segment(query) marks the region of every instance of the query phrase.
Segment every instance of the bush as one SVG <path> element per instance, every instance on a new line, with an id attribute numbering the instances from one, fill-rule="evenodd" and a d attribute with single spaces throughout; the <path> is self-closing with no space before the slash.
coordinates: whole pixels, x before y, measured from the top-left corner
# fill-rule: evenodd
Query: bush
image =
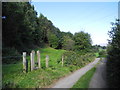
<path id="1" fill-rule="evenodd" d="M 75 52 L 71 51 L 67 52 L 66 52 L 62 55 L 64 55 L 64 62 L 65 66 L 76 65 L 74 66 L 79 66 L 79 67 L 83 66 L 88 63 L 92 61 L 93 60 L 94 60 L 95 55 L 92 53 L 88 53 L 84 55 L 81 55 Z"/>
<path id="2" fill-rule="evenodd" d="M 109 31 L 109 35 L 111 39 L 109 42 L 109 46 L 107 48 L 108 55 L 107 58 L 107 74 L 108 86 L 111 88 L 120 88 L 120 24 L 117 24 L 117 22 L 112 24 L 114 25 L 113 26 L 111 31 Z"/>
<path id="3" fill-rule="evenodd" d="M 103 50 L 99 52 L 99 57 L 106 57 L 106 51 Z"/>
<path id="4" fill-rule="evenodd" d="M 108 61 L 107 59 L 107 74 L 108 86 L 112 88 L 120 88 L 120 84 L 119 86 L 120 80 L 120 59 L 119 61 L 120 57 L 120 49 L 113 49 L 107 53 L 109 54 L 107 57 Z"/>
<path id="5" fill-rule="evenodd" d="M 2 51 L 2 63 L 6 64 L 15 63 L 20 60 L 21 56 L 22 57 L 19 53 L 15 48 L 3 48 Z"/>
<path id="6" fill-rule="evenodd" d="M 76 70 L 77 69 L 76 66 L 72 65 L 70 65 L 69 68 L 70 71 L 72 72 Z"/>

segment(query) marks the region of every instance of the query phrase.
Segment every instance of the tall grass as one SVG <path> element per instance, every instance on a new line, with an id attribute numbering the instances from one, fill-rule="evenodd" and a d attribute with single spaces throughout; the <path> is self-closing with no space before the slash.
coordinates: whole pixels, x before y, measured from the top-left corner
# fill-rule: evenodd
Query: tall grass
<path id="1" fill-rule="evenodd" d="M 61 64 L 57 63 L 57 59 L 60 59 L 64 51 L 65 53 L 65 50 L 58 50 L 51 48 L 45 48 L 43 49 L 37 49 L 34 51 L 40 50 L 41 56 L 41 63 L 42 69 L 37 70 L 30 72 L 30 66 L 29 68 L 29 72 L 26 74 L 25 75 L 22 71 L 22 60 L 16 64 L 7 64 L 2 66 L 3 70 L 2 77 L 3 75 L 3 87 L 29 87 L 27 88 L 35 87 L 41 85 L 42 88 L 44 86 L 47 85 L 43 83 L 47 83 L 53 81 L 48 79 L 51 79 L 51 77 L 49 77 L 49 75 L 51 76 L 52 73 L 52 78 L 53 78 L 58 77 L 59 79 L 60 75 L 63 75 L 64 76 L 63 72 L 66 73 L 67 73 L 67 71 L 65 72 L 66 69 L 69 69 L 67 68 L 63 70 L 61 70 L 61 68 L 58 70 L 54 69 L 57 67 L 60 67 L 60 65 Z M 46 55 L 49 55 L 50 58 L 49 63 L 49 68 L 46 69 L 45 66 L 45 59 Z M 28 53 L 27 54 L 27 58 L 29 62 L 30 65 L 30 57 Z M 43 79 L 45 78 L 49 81 L 45 82 L 44 82 L 40 79 L 43 78 Z M 37 57 L 35 55 L 35 62 L 37 61 Z M 40 83 L 42 82 L 43 84 Z"/>
<path id="2" fill-rule="evenodd" d="M 16 64 L 12 64 L 4 65 L 3 63 L 3 74 L 2 72 L 3 82 L 2 87 L 5 88 L 38 88 L 45 87 L 49 85 L 60 78 L 66 75 L 67 74 L 71 73 L 72 71 L 76 70 L 82 66 L 70 65 L 69 65 L 62 67 L 61 64 L 61 59 L 62 55 L 67 51 L 63 50 L 58 50 L 51 48 L 41 48 L 43 49 L 37 48 L 39 49 L 35 49 L 35 51 L 40 50 L 41 60 L 41 64 L 42 68 L 37 70 L 31 71 L 33 72 L 28 71 L 28 73 L 23 73 L 22 68 L 23 64 L 22 66 L 22 58 L 21 61 Z M 45 59 L 46 55 L 49 55 L 50 58 L 49 63 L 49 68 L 45 68 Z M 90 62 L 91 61 L 93 60 L 87 61 L 87 59 L 82 61 L 84 62 L 83 66 Z M 28 53 L 27 54 L 27 58 L 30 63 L 30 57 Z M 35 62 L 37 61 L 37 57 L 35 57 Z M 85 62 L 86 61 L 88 62 Z"/>

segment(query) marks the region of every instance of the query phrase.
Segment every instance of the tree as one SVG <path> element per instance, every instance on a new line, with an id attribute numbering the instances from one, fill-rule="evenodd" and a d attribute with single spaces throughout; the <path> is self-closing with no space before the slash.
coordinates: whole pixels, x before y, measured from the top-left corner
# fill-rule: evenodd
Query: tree
<path id="1" fill-rule="evenodd" d="M 31 6 L 29 2 L 13 2 L 15 3 L 11 2 L 7 3 L 8 2 L 4 2 L 3 4 L 2 2 L 2 12 L 3 10 L 2 16 L 4 16 L 7 18 L 3 19 L 2 26 L 3 24 L 3 47 L 14 47 L 19 50 L 21 50 L 29 48 L 29 46 L 33 45 L 33 32 L 35 32 L 37 26 L 36 19 L 37 21 L 36 11 L 35 11 L 33 6 Z M 9 41 L 8 39 L 9 37 Z"/>
<path id="2" fill-rule="evenodd" d="M 74 48 L 74 44 L 75 42 L 68 36 L 63 36 L 63 47 L 62 45 L 63 49 L 68 50 L 73 50 Z"/>
<path id="3" fill-rule="evenodd" d="M 48 19 L 42 14 L 41 13 L 38 20 L 39 24 L 39 28 L 42 32 L 41 31 L 42 35 L 42 40 L 46 43 L 48 43 L 47 33 L 49 28 L 48 25 Z"/>
<path id="4" fill-rule="evenodd" d="M 109 46 L 107 48 L 108 57 L 106 58 L 108 59 L 107 64 L 107 74 L 108 78 L 106 79 L 108 79 L 108 83 L 109 87 L 114 88 L 120 88 L 120 84 L 119 86 L 120 80 L 120 76 L 119 78 L 120 74 L 120 59 L 119 61 L 120 57 L 120 25 L 117 23 L 113 23 L 113 26 L 111 31 L 109 31 L 109 35 L 111 39 L 110 41 L 109 39 Z"/>
<path id="5" fill-rule="evenodd" d="M 73 36 L 75 43 L 75 50 L 78 51 L 82 51 L 80 52 L 85 51 L 85 52 L 89 51 L 92 45 L 91 46 L 92 41 L 89 34 L 82 31 L 81 32 L 75 33 L 74 38 Z"/>
<path id="6" fill-rule="evenodd" d="M 92 47 L 92 51 L 96 53 L 97 52 L 99 52 L 99 48 L 98 45 L 93 45 Z"/>
<path id="7" fill-rule="evenodd" d="M 70 32 L 61 32 L 62 34 L 62 36 L 70 36 L 68 37 L 73 38 L 73 34 Z"/>
<path id="8" fill-rule="evenodd" d="M 48 38 L 49 46 L 53 48 L 57 48 L 58 46 L 58 40 L 59 40 L 56 35 L 50 32 L 48 32 L 48 36 L 49 34 Z"/>

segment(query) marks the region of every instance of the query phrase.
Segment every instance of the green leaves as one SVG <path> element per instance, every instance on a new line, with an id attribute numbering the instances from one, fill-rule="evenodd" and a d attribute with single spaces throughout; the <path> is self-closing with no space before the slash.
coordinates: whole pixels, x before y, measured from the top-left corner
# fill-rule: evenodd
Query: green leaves
<path id="1" fill-rule="evenodd" d="M 7 19 L 3 20 L 3 41 L 5 48 L 6 46 L 10 47 L 14 47 L 19 50 L 24 48 L 26 45 L 26 49 L 27 48 L 33 44 L 33 36 L 32 34 L 33 32 L 36 28 L 36 17 L 37 17 L 34 10 L 31 6 L 30 3 L 24 2 L 19 3 L 15 2 L 14 3 L 12 2 L 6 3 L 6 2 L 2 4 L 3 14 L 3 16 L 6 16 L 6 18 Z M 8 40 L 9 37 L 9 42 Z"/>
<path id="2" fill-rule="evenodd" d="M 50 32 L 48 32 L 48 37 L 49 45 L 53 48 L 57 48 L 58 44 L 58 39 L 56 35 Z"/>
<path id="3" fill-rule="evenodd" d="M 63 36 L 63 46 L 62 44 L 63 48 L 63 49 L 68 50 L 73 50 L 74 48 L 74 44 L 75 44 L 74 40 L 71 40 L 73 39 L 68 36 Z"/>
<path id="4" fill-rule="evenodd" d="M 18 2 L 20 3 L 14 2 L 15 3 L 11 2 L 7 3 L 8 2 L 4 2 L 2 7 L 3 11 L 3 15 L 1 15 L 6 17 L 7 18 L 3 20 L 3 47 L 5 48 L 7 47 L 12 48 L 12 47 L 20 53 L 24 51 L 30 52 L 31 50 L 32 49 L 36 47 L 42 47 L 46 45 L 53 48 L 60 49 L 64 49 L 70 51 L 76 51 L 80 53 L 84 53 L 88 52 L 91 46 L 91 39 L 89 34 L 82 31 L 82 32 L 75 33 L 75 35 L 74 35 L 70 32 L 62 32 L 58 29 L 60 28 L 55 27 L 51 21 L 46 17 L 42 14 L 38 17 L 36 11 L 34 10 L 34 6 L 33 6 L 28 2 Z"/>
<path id="5" fill-rule="evenodd" d="M 107 78 L 109 87 L 114 88 L 120 88 L 120 84 L 119 86 L 120 80 L 120 76 L 119 78 L 120 74 L 120 25 L 116 23 L 113 23 L 113 26 L 111 31 L 109 31 L 109 35 L 111 39 L 110 43 L 109 41 L 109 46 L 107 48 L 108 57 L 106 58 L 108 59 L 107 64 L 107 75 L 108 77 Z"/>
<path id="6" fill-rule="evenodd" d="M 75 33 L 74 38 L 73 36 L 75 43 L 75 50 L 78 51 L 85 51 L 86 52 L 90 50 L 88 49 L 90 49 L 92 45 L 91 46 L 92 41 L 90 35 L 89 34 L 82 31 L 81 32 Z"/>
<path id="7" fill-rule="evenodd" d="M 84 55 L 80 55 L 80 53 L 72 52 L 74 51 L 68 51 L 70 52 L 65 52 L 64 55 L 65 61 L 64 61 L 66 66 L 72 65 L 79 66 L 83 66 L 93 60 L 94 60 L 93 57 L 94 59 L 94 54 L 92 53 L 87 53 Z"/>

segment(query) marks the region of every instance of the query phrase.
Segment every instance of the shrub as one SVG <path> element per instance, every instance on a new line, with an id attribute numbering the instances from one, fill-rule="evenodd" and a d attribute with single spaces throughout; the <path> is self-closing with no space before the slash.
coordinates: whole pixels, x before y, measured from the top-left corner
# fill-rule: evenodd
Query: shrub
<path id="1" fill-rule="evenodd" d="M 109 31 L 109 35 L 111 39 L 109 42 L 109 46 L 107 48 L 107 54 L 108 52 L 107 61 L 107 74 L 108 86 L 111 88 L 120 88 L 120 84 L 119 86 L 120 82 L 120 23 L 119 25 L 116 21 L 116 23 L 113 23 L 113 26 L 111 31 Z"/>
<path id="2" fill-rule="evenodd" d="M 99 52 L 99 57 L 106 57 L 106 51 L 103 50 Z"/>
<path id="3" fill-rule="evenodd" d="M 19 53 L 15 48 L 3 48 L 2 51 L 2 63 L 8 64 L 13 63 L 15 63 L 20 60 L 21 56 L 22 57 Z"/>
<path id="4" fill-rule="evenodd" d="M 84 55 L 81 55 L 75 52 L 71 51 L 67 52 L 65 52 L 64 55 L 64 62 L 65 66 L 75 65 L 76 66 L 80 66 L 78 67 L 83 66 L 88 63 L 92 61 L 93 59 L 94 61 L 94 57 L 95 57 L 93 53 L 88 53 Z"/>
<path id="5" fill-rule="evenodd" d="M 108 52 L 109 55 L 107 57 L 108 61 L 107 62 L 107 74 L 108 86 L 112 88 L 120 88 L 120 84 L 119 86 L 120 80 L 120 76 L 119 78 L 120 74 L 120 59 L 119 61 L 120 57 L 120 52 L 119 54 L 120 50 L 120 49 L 110 49 L 112 50 Z"/>

